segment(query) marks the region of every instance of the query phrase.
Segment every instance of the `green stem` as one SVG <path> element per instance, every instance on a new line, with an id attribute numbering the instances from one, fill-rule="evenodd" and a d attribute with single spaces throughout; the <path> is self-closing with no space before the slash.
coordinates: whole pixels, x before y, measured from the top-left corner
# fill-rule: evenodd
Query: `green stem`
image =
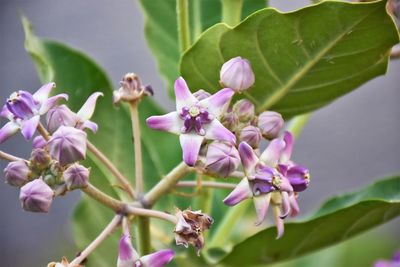
<path id="1" fill-rule="evenodd" d="M 134 102 L 130 102 L 130 109 L 132 125 L 132 130 L 134 142 L 135 165 L 135 188 L 137 196 L 140 198 L 143 193 L 144 188 L 143 179 L 143 171 L 141 142 L 141 138 L 139 118 L 138 107 L 138 103 L 139 102 L 135 101 Z"/>
<path id="2" fill-rule="evenodd" d="M 96 187 L 89 183 L 87 187 L 83 188 L 82 187 L 82 191 L 105 206 L 106 206 L 112 209 L 116 212 L 122 212 L 125 208 L 125 203 L 124 203 L 109 196 L 103 192 L 96 188 Z"/>
<path id="3" fill-rule="evenodd" d="M 181 53 L 182 53 L 187 50 L 190 46 L 190 36 L 189 19 L 188 4 L 188 0 L 177 0 L 176 3 L 176 7 L 178 26 L 178 31 L 180 47 Z"/>
<path id="4" fill-rule="evenodd" d="M 241 16 L 243 4 L 243 0 L 221 0 L 222 4 L 222 21 L 230 26 L 234 26 L 240 22 L 241 20 Z"/>
<path id="5" fill-rule="evenodd" d="M 193 17 L 192 15 L 193 21 L 193 30 L 192 43 L 196 41 L 202 32 L 201 12 L 201 1 L 203 0 L 192 0 L 191 5 L 193 13 Z"/>
<path id="6" fill-rule="evenodd" d="M 138 233 L 137 231 L 138 238 L 139 244 L 138 242 L 139 247 L 139 251 L 140 255 L 145 255 L 150 253 L 151 251 L 151 244 L 150 239 L 151 241 L 150 226 L 150 218 L 146 217 L 138 217 Z"/>
<path id="7" fill-rule="evenodd" d="M 298 137 L 301 133 L 304 127 L 308 121 L 310 116 L 310 114 L 305 114 L 294 117 L 292 120 L 291 120 L 286 129 L 286 130 L 290 132 L 296 137 Z"/>

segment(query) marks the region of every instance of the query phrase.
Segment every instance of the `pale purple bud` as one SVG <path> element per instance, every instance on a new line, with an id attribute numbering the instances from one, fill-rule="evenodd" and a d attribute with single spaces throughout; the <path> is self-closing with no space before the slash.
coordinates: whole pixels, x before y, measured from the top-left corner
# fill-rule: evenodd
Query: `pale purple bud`
<path id="1" fill-rule="evenodd" d="M 54 107 L 48 111 L 46 118 L 48 131 L 51 133 L 55 132 L 60 126 L 68 126 L 75 127 L 79 119 L 77 115 L 73 112 L 65 105 L 62 105 Z"/>
<path id="2" fill-rule="evenodd" d="M 218 175 L 223 177 L 227 177 L 231 173 L 238 167 L 240 163 L 240 159 L 238 151 L 234 145 L 222 142 L 214 141 L 208 147 L 206 158 L 206 169 L 210 172 Z"/>
<path id="3" fill-rule="evenodd" d="M 254 117 L 255 113 L 255 107 L 253 103 L 246 99 L 243 99 L 236 102 L 233 107 L 233 113 L 234 111 L 237 115 L 240 121 L 245 122 L 251 121 Z"/>
<path id="4" fill-rule="evenodd" d="M 6 179 L 6 183 L 7 183 L 12 186 L 16 186 L 18 187 L 23 186 L 27 181 L 28 183 L 29 176 L 31 172 L 27 164 L 24 160 L 21 160 L 17 161 L 13 161 L 8 164 L 4 170 L 4 174 Z"/>
<path id="5" fill-rule="evenodd" d="M 224 115 L 221 122 L 226 128 L 234 132 L 239 124 L 239 119 L 236 113 L 235 114 L 232 110 L 228 110 L 228 112 L 224 114 Z"/>
<path id="6" fill-rule="evenodd" d="M 36 148 L 32 150 L 31 154 L 30 161 L 32 165 L 33 166 L 38 169 L 41 170 L 45 169 L 50 164 L 51 160 L 50 154 L 49 153 L 46 149 L 40 148 Z"/>
<path id="7" fill-rule="evenodd" d="M 47 145 L 47 141 L 42 137 L 44 136 L 39 135 L 34 138 L 32 142 L 33 148 L 45 148 Z"/>
<path id="8" fill-rule="evenodd" d="M 207 98 L 211 96 L 211 94 L 202 89 L 199 90 L 193 93 L 193 97 L 194 95 L 199 101 Z"/>
<path id="9" fill-rule="evenodd" d="M 22 206 L 26 211 L 37 212 L 48 212 L 50 208 L 53 199 L 54 193 L 52 189 L 43 181 L 40 179 L 35 179 L 21 187 L 19 199 L 20 199 Z"/>
<path id="10" fill-rule="evenodd" d="M 220 74 L 220 83 L 225 87 L 231 88 L 237 92 L 241 92 L 249 88 L 253 85 L 255 81 L 255 77 L 251 67 L 250 62 L 246 59 L 239 57 L 235 57 L 224 63 L 221 69 Z"/>
<path id="11" fill-rule="evenodd" d="M 260 130 L 257 127 L 250 125 L 242 129 L 240 133 L 240 141 L 248 143 L 252 148 L 258 148 L 262 137 Z"/>
<path id="12" fill-rule="evenodd" d="M 52 136 L 48 143 L 50 151 L 51 156 L 59 162 L 61 166 L 85 159 L 86 155 L 87 139 L 87 135 L 84 131 L 71 127 L 61 126 Z"/>
<path id="13" fill-rule="evenodd" d="M 83 188 L 87 186 L 88 184 L 88 180 L 90 172 L 91 171 L 87 168 L 79 164 L 73 164 L 67 168 L 63 174 L 63 177 L 68 189 L 69 190 L 73 190 L 79 188 Z"/>
<path id="14" fill-rule="evenodd" d="M 284 121 L 282 117 L 279 113 L 271 111 L 264 111 L 266 112 L 261 113 L 258 118 L 258 127 L 260 128 L 262 135 L 266 138 L 270 140 L 273 139 L 277 137 L 284 124 Z"/>

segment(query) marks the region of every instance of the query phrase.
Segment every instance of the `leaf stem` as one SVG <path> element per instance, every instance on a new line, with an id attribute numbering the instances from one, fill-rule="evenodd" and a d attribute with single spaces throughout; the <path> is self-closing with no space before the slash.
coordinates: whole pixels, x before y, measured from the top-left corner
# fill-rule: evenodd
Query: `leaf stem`
<path id="1" fill-rule="evenodd" d="M 37 129 L 38 131 L 45 140 L 48 141 L 50 138 L 51 137 L 49 133 L 43 125 L 42 123 L 39 123 L 37 127 Z"/>
<path id="2" fill-rule="evenodd" d="M 128 205 L 125 210 L 127 212 L 125 213 L 131 214 L 137 216 L 145 217 L 149 217 L 161 219 L 173 223 L 171 224 L 176 224 L 177 222 L 177 218 L 174 216 L 170 214 L 163 212 L 155 210 L 147 209 L 136 207 L 132 205 Z"/>
<path id="3" fill-rule="evenodd" d="M 286 130 L 290 132 L 296 137 L 298 137 L 301 133 L 304 127 L 308 121 L 311 114 L 304 114 L 295 117 L 290 121 L 286 129 Z"/>
<path id="4" fill-rule="evenodd" d="M 222 21 L 230 26 L 234 26 L 240 22 L 241 20 L 241 16 L 243 4 L 243 0 L 221 0 L 222 4 Z"/>
<path id="5" fill-rule="evenodd" d="M 122 217 L 121 215 L 116 215 L 111 221 L 97 237 L 89 244 L 87 248 L 86 248 L 81 252 L 79 254 L 70 264 L 69 262 L 69 266 L 74 267 L 72 266 L 77 266 L 88 257 L 89 253 L 90 254 L 114 231 L 116 227 L 120 224 Z"/>
<path id="6" fill-rule="evenodd" d="M 141 136 L 139 119 L 138 108 L 138 101 L 133 101 L 129 103 L 130 105 L 130 109 L 132 125 L 132 129 L 134 145 L 135 161 L 135 186 L 136 194 L 137 194 L 139 198 L 143 193 L 144 188 L 143 181 L 142 153 L 141 144 Z"/>
<path id="7" fill-rule="evenodd" d="M 205 187 L 221 189 L 232 189 L 236 187 L 236 184 L 230 183 L 217 182 L 209 181 L 202 181 L 201 183 L 201 187 Z M 196 187 L 198 186 L 198 182 L 194 181 L 181 181 L 176 184 L 176 187 Z"/>
<path id="8" fill-rule="evenodd" d="M 146 194 L 144 196 L 142 200 L 142 204 L 146 207 L 150 207 L 160 198 L 167 192 L 173 188 L 176 184 L 182 178 L 188 173 L 190 172 L 191 168 L 190 168 L 183 162 L 179 164 L 172 170 L 161 180 Z"/>
<path id="9" fill-rule="evenodd" d="M 185 51 L 190 47 L 190 36 L 189 19 L 188 4 L 188 0 L 177 0 L 176 3 L 176 8 L 178 27 L 178 31 L 179 39 L 181 54 Z"/>
<path id="10" fill-rule="evenodd" d="M 105 206 L 109 207 L 110 208 L 116 212 L 123 212 L 126 206 L 126 204 L 125 203 L 113 198 L 110 196 L 106 194 L 91 184 L 89 183 L 87 187 L 83 188 L 82 187 L 82 191 Z"/>
<path id="11" fill-rule="evenodd" d="M 0 151 L 0 158 L 5 160 L 8 161 L 18 161 L 22 160 L 27 161 L 23 159 L 12 155 L 2 151 Z"/>

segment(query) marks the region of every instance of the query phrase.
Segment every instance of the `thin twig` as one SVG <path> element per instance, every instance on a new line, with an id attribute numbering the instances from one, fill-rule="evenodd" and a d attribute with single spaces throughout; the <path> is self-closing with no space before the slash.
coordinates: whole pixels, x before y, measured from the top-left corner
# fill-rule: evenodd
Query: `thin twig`
<path id="1" fill-rule="evenodd" d="M 223 189 L 234 189 L 236 186 L 237 185 L 232 183 L 228 183 L 209 181 L 202 181 L 201 186 L 204 187 L 216 188 Z M 198 182 L 194 181 L 179 181 L 176 186 L 179 187 L 196 187 L 198 186 Z"/>
<path id="2" fill-rule="evenodd" d="M 122 218 L 122 216 L 120 215 L 116 215 L 100 234 L 88 245 L 88 247 L 83 250 L 68 266 L 71 267 L 79 265 L 84 260 L 109 236 L 120 223 Z"/>
<path id="3" fill-rule="evenodd" d="M 171 223 L 176 224 L 177 222 L 177 218 L 174 216 L 170 214 L 163 212 L 149 209 L 139 208 L 132 205 L 128 205 L 125 209 L 125 211 L 129 214 L 130 214 L 143 217 L 151 217 L 160 219 L 171 222 Z"/>
<path id="4" fill-rule="evenodd" d="M 110 208 L 116 212 L 123 212 L 126 205 L 125 203 L 111 197 L 101 191 L 91 184 L 89 183 L 87 187 L 83 188 L 82 191 L 94 199 L 106 206 Z"/>
<path id="5" fill-rule="evenodd" d="M 144 188 L 143 181 L 142 155 L 141 142 L 141 137 L 139 120 L 138 107 L 138 101 L 133 101 L 129 103 L 130 105 L 130 109 L 132 125 L 132 130 L 134 142 L 135 164 L 135 189 L 138 196 L 140 197 L 143 192 Z"/>
<path id="6" fill-rule="evenodd" d="M 47 142 L 50 138 L 51 137 L 49 133 L 43 125 L 42 123 L 39 123 L 37 129 L 38 131 Z"/>
<path id="7" fill-rule="evenodd" d="M 8 161 L 18 161 L 22 160 L 26 161 L 26 160 L 12 155 L 2 151 L 0 151 L 0 158 Z"/>

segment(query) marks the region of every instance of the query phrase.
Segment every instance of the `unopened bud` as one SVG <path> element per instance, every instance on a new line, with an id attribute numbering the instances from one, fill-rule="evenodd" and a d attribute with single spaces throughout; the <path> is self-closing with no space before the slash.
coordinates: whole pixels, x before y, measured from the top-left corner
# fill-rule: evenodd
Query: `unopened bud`
<path id="1" fill-rule="evenodd" d="M 237 127 L 238 127 L 239 123 L 239 119 L 236 113 L 231 110 L 228 110 L 228 112 L 224 114 L 223 118 L 222 119 L 222 123 L 225 127 L 233 132 L 235 132 Z"/>
<path id="2" fill-rule="evenodd" d="M 79 164 L 73 164 L 67 168 L 63 174 L 64 181 L 67 186 L 68 190 L 73 190 L 79 188 L 83 188 L 87 186 L 88 184 L 89 173 L 90 173 L 89 169 L 88 169 L 83 166 Z"/>
<path id="3" fill-rule="evenodd" d="M 271 111 L 266 111 L 262 113 L 261 113 L 258 118 L 258 127 L 261 131 L 262 135 L 266 138 L 270 140 L 276 138 L 278 135 L 284 124 L 284 121 L 280 113 L 275 112 Z"/>
<path id="4" fill-rule="evenodd" d="M 233 107 L 233 112 L 237 114 L 238 117 L 241 122 L 246 122 L 250 121 L 254 118 L 255 112 L 255 108 L 253 103 L 246 99 L 243 99 L 236 102 Z"/>
<path id="5" fill-rule="evenodd" d="M 255 78 L 249 60 L 239 57 L 235 57 L 224 63 L 221 69 L 220 74 L 220 82 L 224 87 L 228 87 L 238 92 L 241 92 L 249 88 L 254 84 Z"/>
<path id="6" fill-rule="evenodd" d="M 43 181 L 40 179 L 35 179 L 21 187 L 19 199 L 20 199 L 22 206 L 26 211 L 37 212 L 48 212 L 50 208 L 53 199 L 54 193 L 52 189 Z"/>
<path id="7" fill-rule="evenodd" d="M 54 133 L 60 126 L 66 126 L 75 127 L 79 120 L 78 116 L 73 112 L 65 105 L 61 105 L 53 108 L 47 113 L 46 119 L 47 123 L 47 127 L 50 133 Z"/>
<path id="8" fill-rule="evenodd" d="M 40 135 L 39 135 L 35 137 L 32 142 L 33 148 L 45 148 L 47 144 L 47 141 Z"/>
<path id="9" fill-rule="evenodd" d="M 250 125 L 243 128 L 240 133 L 240 139 L 241 143 L 243 141 L 250 145 L 253 148 L 258 148 L 262 137 L 260 130 L 257 127 Z"/>
<path id="10" fill-rule="evenodd" d="M 32 150 L 30 160 L 31 164 L 35 169 L 40 170 L 47 168 L 51 161 L 51 158 L 48 151 L 46 149 L 38 148 L 37 148 Z"/>
<path id="11" fill-rule="evenodd" d="M 202 89 L 199 90 L 193 93 L 193 97 L 194 95 L 197 99 L 198 100 L 200 101 L 211 96 L 211 94 Z"/>
<path id="12" fill-rule="evenodd" d="M 215 141 L 208 146 L 206 157 L 206 169 L 211 173 L 219 175 L 217 176 L 227 177 L 231 173 L 238 167 L 240 163 L 240 159 L 239 154 L 235 146 L 227 143 Z"/>
<path id="13" fill-rule="evenodd" d="M 9 185 L 18 187 L 23 186 L 27 181 L 28 183 L 29 176 L 31 172 L 26 162 L 22 160 L 18 160 L 20 161 L 13 161 L 8 164 L 4 170 L 4 174 L 6 179 L 6 183 L 10 184 Z"/>
<path id="14" fill-rule="evenodd" d="M 86 144 L 87 135 L 84 131 L 71 127 L 61 126 L 52 136 L 48 143 L 50 151 L 52 158 L 56 159 L 60 164 L 62 166 L 81 160 L 85 159 L 86 155 L 86 151 L 87 143 Z"/>

